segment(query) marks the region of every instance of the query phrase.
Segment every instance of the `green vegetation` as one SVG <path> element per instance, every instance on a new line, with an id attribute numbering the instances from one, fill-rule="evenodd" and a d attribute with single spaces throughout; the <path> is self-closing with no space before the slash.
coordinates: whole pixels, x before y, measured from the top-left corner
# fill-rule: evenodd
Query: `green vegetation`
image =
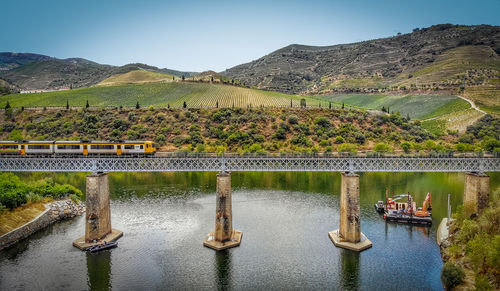
<path id="1" fill-rule="evenodd" d="M 45 197 L 56 198 L 60 199 L 72 195 L 78 197 L 82 197 L 82 192 L 73 186 L 65 184 L 65 185 L 56 184 L 51 179 L 41 180 L 31 185 L 26 184 L 21 181 L 19 177 L 11 173 L 0 173 L 0 208 L 4 207 L 9 209 L 13 209 L 22 205 L 28 202 L 40 202 Z"/>
<path id="2" fill-rule="evenodd" d="M 304 153 L 364 150 L 371 150 L 376 143 L 383 142 L 393 148 L 398 149 L 403 141 L 419 144 L 435 137 L 420 127 L 419 123 L 413 123 L 399 114 L 385 115 L 374 115 L 362 110 L 327 108 L 310 108 L 306 110 L 299 108 L 221 108 L 217 109 L 175 108 L 143 108 L 137 109 L 103 109 L 53 110 L 39 111 L 15 109 L 11 117 L 0 126 L 0 139 L 77 140 L 87 139 L 92 140 L 154 140 L 161 151 L 215 152 L 222 151 L 242 153 L 287 152 Z M 451 145 L 443 146 L 442 149 L 450 149 Z"/>
<path id="3" fill-rule="evenodd" d="M 104 80 L 97 84 L 97 86 L 114 86 L 128 84 L 136 84 L 156 82 L 169 82 L 174 80 L 175 78 L 173 75 L 142 70 L 136 70 L 121 74 L 114 75 Z"/>
<path id="4" fill-rule="evenodd" d="M 441 277 L 443 283 L 447 290 L 451 290 L 456 286 L 462 283 L 464 278 L 465 278 L 465 272 L 464 272 L 462 267 L 448 262 L 446 263 L 445 263 L 442 270 Z"/>
<path id="5" fill-rule="evenodd" d="M 450 246 L 443 249 L 445 258 L 448 258 L 449 263 L 459 265 L 468 270 L 467 275 L 474 278 L 475 286 L 479 290 L 485 290 L 498 289 L 500 286 L 500 230 L 498 226 L 500 223 L 500 197 L 494 195 L 493 200 L 487 208 L 483 210 L 478 216 L 470 216 L 469 212 L 460 207 L 453 216 L 454 220 L 450 227 Z M 457 278 L 457 276 L 452 276 L 452 278 Z"/>
<path id="6" fill-rule="evenodd" d="M 447 95 L 396 95 L 374 94 L 349 94 L 347 95 L 336 95 L 317 97 L 340 104 L 343 103 L 350 106 L 377 110 L 381 110 L 388 107 L 390 112 L 399 112 L 404 116 L 408 115 L 413 119 L 421 119 L 428 118 L 464 109 L 471 107 L 469 103 L 455 96 Z"/>
<path id="7" fill-rule="evenodd" d="M 182 82 L 158 83 L 134 84 L 115 86 L 102 86 L 54 92 L 9 95 L 0 97 L 0 106 L 4 107 L 7 101 L 14 107 L 20 107 L 65 106 L 68 99 L 71 106 L 85 106 L 87 100 L 91 107 L 115 106 L 134 107 L 138 101 L 143 106 L 164 106 L 181 107 L 185 101 L 188 108 L 215 107 L 217 102 L 220 107 L 235 107 L 284 106 L 289 107 L 291 99 L 294 106 L 298 107 L 302 97 L 267 91 L 237 87 L 236 86 L 202 83 Z M 306 103 L 310 106 L 318 105 L 320 101 L 308 97 Z"/>

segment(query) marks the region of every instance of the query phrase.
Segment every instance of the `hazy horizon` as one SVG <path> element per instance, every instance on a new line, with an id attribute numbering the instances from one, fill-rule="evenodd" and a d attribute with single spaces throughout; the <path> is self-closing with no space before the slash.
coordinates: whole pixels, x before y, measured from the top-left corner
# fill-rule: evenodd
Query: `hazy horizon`
<path id="1" fill-rule="evenodd" d="M 500 20 L 496 12 L 500 10 L 500 0 L 491 0 L 472 3 L 465 1 L 422 1 L 417 4 L 405 1 L 388 1 L 373 3 L 369 1 L 276 1 L 269 3 L 260 0 L 249 3 L 241 1 L 221 1 L 210 3 L 199 1 L 184 3 L 152 0 L 145 3 L 115 0 L 102 3 L 93 0 L 83 3 L 59 3 L 55 0 L 43 1 L 23 1 L 3 3 L 4 10 L 9 12 L 0 21 L 5 30 L 5 39 L 0 46 L 0 51 L 43 54 L 59 58 L 80 57 L 103 64 L 120 65 L 131 63 L 143 63 L 163 68 L 185 71 L 200 71 L 213 70 L 219 72 L 234 66 L 252 61 L 283 47 L 293 44 L 324 46 L 349 43 L 392 36 L 399 32 L 408 33 L 414 29 L 445 23 L 472 25 L 486 24 L 499 26 Z"/>

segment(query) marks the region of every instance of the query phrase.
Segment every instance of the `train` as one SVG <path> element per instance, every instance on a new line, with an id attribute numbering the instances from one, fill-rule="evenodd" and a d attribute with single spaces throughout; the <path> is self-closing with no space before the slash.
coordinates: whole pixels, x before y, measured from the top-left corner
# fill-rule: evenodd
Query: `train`
<path id="1" fill-rule="evenodd" d="M 84 156 L 97 155 L 153 155 L 157 152 L 153 141 L 81 141 L 0 141 L 0 155 L 80 155 Z"/>

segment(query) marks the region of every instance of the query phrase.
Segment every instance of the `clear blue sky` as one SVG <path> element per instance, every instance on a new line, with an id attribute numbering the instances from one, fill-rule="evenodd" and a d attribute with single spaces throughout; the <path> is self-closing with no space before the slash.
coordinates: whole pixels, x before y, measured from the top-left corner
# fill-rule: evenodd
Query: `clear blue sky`
<path id="1" fill-rule="evenodd" d="M 415 1 L 354 0 L 326 1 L 313 0 L 303 1 L 236 1 L 164 1 L 148 0 L 138 1 L 116 0 L 31 0 L 2 0 L 0 15 L 1 38 L 0 51 L 29 52 L 44 54 L 60 58 L 80 57 L 107 64 L 118 65 L 135 62 L 181 70 L 202 71 L 210 69 L 220 71 L 242 63 L 251 61 L 282 47 L 295 43 L 311 45 L 329 45 L 354 42 L 394 35 L 398 32 L 406 33 L 417 27 L 425 27 L 440 23 L 500 25 L 500 0 L 476 1 L 425 0 Z"/>

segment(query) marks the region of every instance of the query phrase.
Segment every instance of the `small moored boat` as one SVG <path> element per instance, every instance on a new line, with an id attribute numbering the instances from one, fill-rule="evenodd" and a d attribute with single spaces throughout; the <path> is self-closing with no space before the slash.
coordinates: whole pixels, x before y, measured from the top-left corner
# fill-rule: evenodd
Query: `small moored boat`
<path id="1" fill-rule="evenodd" d="M 382 201 L 378 201 L 378 202 L 374 204 L 374 206 L 377 212 L 382 213 L 384 213 L 385 207 L 384 202 Z"/>
<path id="2" fill-rule="evenodd" d="M 105 240 L 103 244 L 96 245 L 88 248 L 87 251 L 89 251 L 91 253 L 99 252 L 100 251 L 117 247 L 118 243 L 116 242 L 107 242 Z"/>

